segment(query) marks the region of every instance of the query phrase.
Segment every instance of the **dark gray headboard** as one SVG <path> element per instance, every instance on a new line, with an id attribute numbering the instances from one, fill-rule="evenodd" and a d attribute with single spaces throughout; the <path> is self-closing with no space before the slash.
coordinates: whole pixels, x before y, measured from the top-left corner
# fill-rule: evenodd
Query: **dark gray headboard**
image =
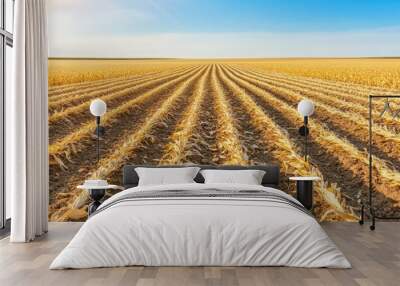
<path id="1" fill-rule="evenodd" d="M 262 181 L 262 185 L 268 187 L 279 188 L 279 182 L 280 170 L 278 165 L 272 164 L 268 164 L 266 165 L 249 166 L 227 165 L 217 165 L 219 166 L 211 165 L 172 165 L 174 166 L 166 165 L 161 166 L 139 165 L 127 165 L 123 167 L 123 185 L 125 189 L 137 186 L 139 179 L 137 174 L 134 169 L 137 167 L 155 167 L 166 168 L 164 167 L 174 168 L 196 166 L 202 169 L 217 169 L 238 170 L 255 169 L 267 171 Z M 200 173 L 196 176 L 195 181 L 199 183 L 204 183 L 204 179 Z"/>

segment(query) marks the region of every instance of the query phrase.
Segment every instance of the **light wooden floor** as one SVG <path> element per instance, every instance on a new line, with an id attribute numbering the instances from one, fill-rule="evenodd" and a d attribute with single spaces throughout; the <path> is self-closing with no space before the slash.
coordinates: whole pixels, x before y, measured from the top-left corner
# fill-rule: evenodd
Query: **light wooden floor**
<path id="1" fill-rule="evenodd" d="M 323 224 L 324 228 L 354 266 L 351 270 L 328 269 L 308 269 L 277 267 L 137 267 L 79 270 L 48 270 L 49 265 L 54 257 L 59 253 L 80 227 L 81 223 L 50 223 L 50 231 L 46 236 L 30 244 L 10 244 L 7 238 L 0 241 L 0 286 L 7 286 L 27 285 L 31 286 L 40 285 L 66 285 L 70 286 L 81 285 L 138 285 L 142 286 L 159 285 L 175 286 L 182 285 L 250 285 L 347 285 L 380 285 L 385 286 L 400 285 L 400 223 L 392 222 L 382 222 L 377 224 L 377 230 L 373 232 L 369 231 L 368 226 L 360 226 L 355 223 L 335 223 Z"/>

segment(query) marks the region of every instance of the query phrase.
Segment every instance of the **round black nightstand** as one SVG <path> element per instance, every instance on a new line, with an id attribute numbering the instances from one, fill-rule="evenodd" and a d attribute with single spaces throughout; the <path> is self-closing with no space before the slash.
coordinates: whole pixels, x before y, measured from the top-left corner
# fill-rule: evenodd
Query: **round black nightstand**
<path id="1" fill-rule="evenodd" d="M 87 185 L 81 185 L 76 188 L 88 190 L 87 191 L 92 201 L 89 206 L 88 209 L 88 216 L 89 216 L 94 213 L 101 204 L 101 201 L 105 195 L 106 190 L 109 189 L 115 189 L 124 190 L 124 188 L 116 185 L 93 186 Z"/>
<path id="2" fill-rule="evenodd" d="M 88 216 L 89 216 L 97 210 L 97 209 L 101 204 L 100 200 L 104 197 L 106 190 L 107 189 L 89 189 L 87 190 L 92 200 L 92 204 L 91 202 L 88 208 Z"/>
<path id="3" fill-rule="evenodd" d="M 309 176 L 305 176 L 303 177 L 290 177 L 289 180 L 294 181 L 296 181 L 297 187 L 297 199 L 306 209 L 311 210 L 313 206 L 313 182 L 321 179 L 318 177 Z"/>

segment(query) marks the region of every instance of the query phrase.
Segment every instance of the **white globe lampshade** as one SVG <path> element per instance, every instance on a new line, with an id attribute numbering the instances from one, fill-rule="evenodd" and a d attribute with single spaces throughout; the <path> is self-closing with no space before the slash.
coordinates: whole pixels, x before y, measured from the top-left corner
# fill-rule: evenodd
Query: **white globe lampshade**
<path id="1" fill-rule="evenodd" d="M 299 112 L 301 116 L 305 117 L 307 116 L 311 116 L 314 112 L 315 108 L 313 102 L 309 100 L 303 99 L 305 100 L 301 100 L 298 105 L 298 112 Z"/>
<path id="2" fill-rule="evenodd" d="M 100 99 L 96 99 L 92 101 L 90 107 L 90 112 L 95 116 L 102 116 L 106 113 L 107 107 L 106 103 L 102 100 Z"/>

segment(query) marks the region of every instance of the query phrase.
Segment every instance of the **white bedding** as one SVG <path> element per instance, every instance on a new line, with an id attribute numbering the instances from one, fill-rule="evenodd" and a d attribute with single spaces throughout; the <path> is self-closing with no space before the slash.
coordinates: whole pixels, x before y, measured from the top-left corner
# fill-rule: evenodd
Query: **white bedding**
<path id="1" fill-rule="evenodd" d="M 274 194 L 282 195 L 295 202 L 295 199 L 275 189 L 251 185 L 217 184 L 194 184 L 137 187 L 126 190 L 112 197 L 101 205 L 104 209 L 87 221 L 68 245 L 51 264 L 50 269 L 108 267 L 134 265 L 157 266 L 245 266 L 280 266 L 350 268 L 350 264 L 341 252 L 330 239 L 314 218 L 290 205 L 260 199 L 228 198 L 157 198 L 135 201 L 123 201 L 113 205 L 112 203 L 132 192 L 174 190 L 203 190 L 213 188 L 220 190 L 261 190 Z M 111 203 L 107 209 L 103 207 Z"/>

